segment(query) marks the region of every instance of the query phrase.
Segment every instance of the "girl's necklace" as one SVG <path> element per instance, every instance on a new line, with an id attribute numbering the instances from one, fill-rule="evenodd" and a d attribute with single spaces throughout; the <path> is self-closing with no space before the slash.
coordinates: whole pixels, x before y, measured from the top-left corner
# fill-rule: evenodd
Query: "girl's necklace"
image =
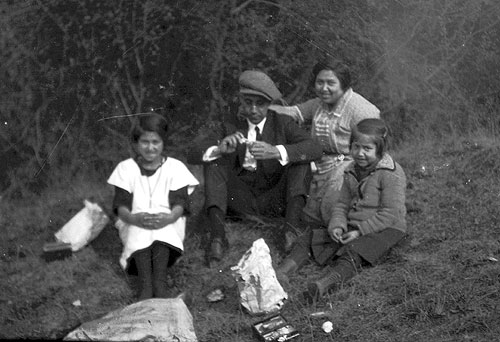
<path id="1" fill-rule="evenodd" d="M 156 172 L 152 175 L 150 177 L 146 176 L 147 181 L 148 185 L 149 195 L 149 207 L 151 210 L 152 206 L 152 201 L 153 195 L 158 185 L 161 178 L 162 168 L 162 166 L 164 162 L 163 158 L 158 168 L 160 169 L 159 173 L 158 173 L 156 181 L 153 187 L 151 187 L 150 178 L 156 174 Z"/>

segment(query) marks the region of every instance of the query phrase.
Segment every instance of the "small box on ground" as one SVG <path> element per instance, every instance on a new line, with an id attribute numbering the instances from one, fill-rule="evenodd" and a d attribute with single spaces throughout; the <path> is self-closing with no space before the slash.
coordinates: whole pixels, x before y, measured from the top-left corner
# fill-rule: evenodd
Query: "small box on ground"
<path id="1" fill-rule="evenodd" d="M 253 325 L 253 329 L 255 333 L 261 341 L 268 342 L 277 342 L 288 341 L 294 338 L 299 336 L 299 332 L 292 326 L 288 323 L 284 317 L 279 314 L 258 322 Z"/>
<path id="2" fill-rule="evenodd" d="M 43 258 L 48 262 L 56 260 L 61 260 L 65 258 L 70 257 L 72 254 L 71 244 L 62 242 L 50 242 L 44 244 L 43 249 Z"/>

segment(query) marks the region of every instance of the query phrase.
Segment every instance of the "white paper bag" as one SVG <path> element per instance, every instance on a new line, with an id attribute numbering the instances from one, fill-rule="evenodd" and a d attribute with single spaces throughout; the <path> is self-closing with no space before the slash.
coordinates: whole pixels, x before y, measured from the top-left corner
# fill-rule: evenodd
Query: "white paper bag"
<path id="1" fill-rule="evenodd" d="M 104 213 L 102 209 L 98 204 L 87 201 L 89 200 L 84 200 L 85 207 L 82 209 L 55 234 L 55 236 L 58 241 L 71 244 L 72 251 L 77 251 L 85 246 L 95 238 L 96 238 L 109 221 L 108 216 Z"/>
<path id="2" fill-rule="evenodd" d="M 276 273 L 272 266 L 272 261 L 269 249 L 263 238 L 254 241 L 252 246 L 243 256 L 237 265 L 231 268 L 233 276 L 237 282 L 239 290 L 241 305 L 251 314 L 257 315 L 268 314 L 279 311 L 288 297 L 287 293 L 283 289 L 276 277 Z"/>
<path id="3" fill-rule="evenodd" d="M 194 329 L 192 316 L 182 299 L 178 298 L 165 299 L 163 298 L 155 298 L 141 301 L 111 312 L 99 319 L 84 323 L 79 327 L 67 335 L 63 340 L 70 341 L 152 341 L 185 342 L 198 342 Z"/>

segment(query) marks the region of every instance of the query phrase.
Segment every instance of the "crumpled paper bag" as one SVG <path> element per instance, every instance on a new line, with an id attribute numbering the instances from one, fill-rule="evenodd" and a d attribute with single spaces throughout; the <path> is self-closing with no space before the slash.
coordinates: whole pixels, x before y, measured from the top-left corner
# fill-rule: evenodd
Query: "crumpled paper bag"
<path id="1" fill-rule="evenodd" d="M 59 231 L 55 233 L 55 236 L 58 241 L 71 244 L 72 251 L 78 251 L 98 236 L 109 221 L 108 217 L 97 203 L 93 203 L 87 200 L 84 200 L 84 208 L 82 209 L 62 227 Z"/>
<path id="2" fill-rule="evenodd" d="M 231 267 L 232 274 L 238 285 L 241 305 L 251 314 L 256 315 L 269 314 L 281 310 L 288 296 L 277 279 L 275 271 L 273 267 L 269 249 L 263 238 L 255 241 L 250 249 L 245 253 L 236 266 Z"/>
<path id="3" fill-rule="evenodd" d="M 63 340 L 70 341 L 152 341 L 185 342 L 198 342 L 194 329 L 192 316 L 183 300 L 179 298 L 154 298 L 141 301 L 111 312 L 99 319 L 84 323 L 79 327 L 67 335 Z"/>

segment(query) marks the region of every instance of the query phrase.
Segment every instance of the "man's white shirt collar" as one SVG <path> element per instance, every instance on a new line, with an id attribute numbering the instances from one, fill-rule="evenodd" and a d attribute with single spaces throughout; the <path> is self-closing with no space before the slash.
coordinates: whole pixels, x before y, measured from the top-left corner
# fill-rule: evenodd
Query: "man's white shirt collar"
<path id="1" fill-rule="evenodd" d="M 256 126 L 259 127 L 260 133 L 262 134 L 265 123 L 267 119 L 267 117 L 261 121 L 261 122 L 256 125 L 247 120 L 248 124 L 248 130 L 250 131 L 254 131 Z"/>

